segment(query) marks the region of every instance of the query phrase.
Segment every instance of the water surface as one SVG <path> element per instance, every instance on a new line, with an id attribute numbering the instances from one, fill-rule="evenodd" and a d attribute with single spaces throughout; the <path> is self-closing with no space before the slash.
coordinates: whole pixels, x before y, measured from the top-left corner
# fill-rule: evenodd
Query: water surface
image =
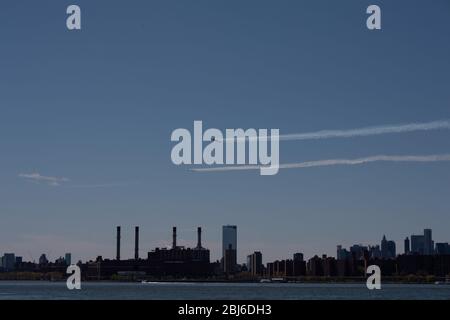
<path id="1" fill-rule="evenodd" d="M 396 284 L 386 284 L 382 286 L 382 290 L 369 291 L 364 284 L 332 284 L 268 283 L 264 284 L 254 283 L 150 283 L 146 284 L 136 283 L 109 283 L 91 282 L 83 283 L 81 290 L 68 290 L 64 282 L 14 281 L 0 281 L 0 300 L 11 299 L 19 300 L 24 299 L 30 300 L 39 299 L 84 299 L 93 300 L 99 299 L 164 300 L 244 300 L 248 299 L 263 300 L 313 300 L 356 299 L 360 300 L 381 299 L 450 299 L 450 285 Z"/>

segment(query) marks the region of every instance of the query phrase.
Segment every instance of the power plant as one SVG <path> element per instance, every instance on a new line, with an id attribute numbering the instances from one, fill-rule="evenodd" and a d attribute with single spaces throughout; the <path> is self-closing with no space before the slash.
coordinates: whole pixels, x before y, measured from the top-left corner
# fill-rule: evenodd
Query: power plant
<path id="1" fill-rule="evenodd" d="M 145 260 L 139 257 L 139 237 L 140 227 L 135 225 L 134 234 L 134 259 L 121 260 L 121 244 L 122 230 L 121 226 L 117 226 L 116 231 L 116 260 L 103 259 L 101 256 L 97 257 L 96 261 L 87 263 L 87 277 L 97 279 L 108 278 L 115 274 L 119 275 L 121 274 L 162 277 L 172 276 L 175 277 L 202 277 L 213 274 L 215 265 L 210 263 L 210 251 L 202 246 L 202 227 L 197 227 L 197 245 L 193 248 L 187 248 L 177 245 L 177 227 L 173 227 L 172 232 L 172 244 L 171 248 L 156 248 L 148 252 Z"/>

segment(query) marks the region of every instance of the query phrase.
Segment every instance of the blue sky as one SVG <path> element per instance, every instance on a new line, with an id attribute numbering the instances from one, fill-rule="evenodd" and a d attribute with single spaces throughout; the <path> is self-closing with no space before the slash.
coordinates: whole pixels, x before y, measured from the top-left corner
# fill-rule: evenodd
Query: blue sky
<path id="1" fill-rule="evenodd" d="M 335 254 L 335 245 L 379 243 L 384 233 L 402 250 L 402 239 L 427 227 L 433 228 L 435 241 L 449 241 L 450 187 L 450 163 L 384 163 L 285 170 L 272 177 L 261 177 L 257 172 L 195 173 L 172 164 L 170 134 L 175 128 L 192 128 L 193 120 L 202 120 L 206 128 L 279 128 L 282 134 L 450 119 L 449 1 L 263 1 L 21 1 L 3 0 L 0 5 L 0 216 L 0 253 L 12 251 L 30 260 L 45 252 L 52 258 L 71 251 L 76 258 L 113 257 L 115 225 L 123 226 L 123 257 L 133 257 L 133 225 L 141 225 L 141 252 L 170 243 L 172 225 L 178 225 L 181 243 L 194 246 L 197 225 L 204 227 L 204 241 L 215 259 L 220 257 L 221 225 L 237 223 L 240 261 L 252 251 L 261 250 L 265 261 L 290 256 L 295 252 Z M 280 142 L 281 163 L 337 158 L 354 158 L 380 154 L 419 155 L 450 153 L 450 130 L 433 131 L 354 138 Z M 75 2 L 82 8 L 82 31 L 69 33 L 65 26 L 65 8 Z M 370 31 L 365 27 L 366 6 L 377 3 L 382 7 L 382 31 Z M 31 182 L 18 176 L 32 172 L 71 179 L 59 186 Z"/>

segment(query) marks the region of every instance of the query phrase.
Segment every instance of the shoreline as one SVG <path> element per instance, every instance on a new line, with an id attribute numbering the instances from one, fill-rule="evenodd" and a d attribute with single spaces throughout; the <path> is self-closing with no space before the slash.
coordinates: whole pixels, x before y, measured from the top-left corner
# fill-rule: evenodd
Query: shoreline
<path id="1" fill-rule="evenodd" d="M 366 281 L 277 281 L 271 282 L 249 281 L 224 281 L 188 280 L 181 281 L 167 280 L 141 281 L 128 281 L 106 280 L 86 280 L 82 283 L 91 284 L 140 284 L 144 285 L 161 284 L 190 284 L 194 285 L 196 284 L 239 285 L 243 285 L 247 284 L 252 285 L 259 285 L 263 286 L 268 285 L 347 285 L 366 285 Z M 65 283 L 66 279 L 57 280 L 39 279 L 40 280 L 32 279 L 22 279 L 18 280 L 10 279 L 1 279 L 0 284 L 9 283 Z M 431 282 L 420 282 L 390 281 L 388 280 L 383 282 L 383 284 L 392 285 L 424 285 L 447 286 L 450 284 Z"/>

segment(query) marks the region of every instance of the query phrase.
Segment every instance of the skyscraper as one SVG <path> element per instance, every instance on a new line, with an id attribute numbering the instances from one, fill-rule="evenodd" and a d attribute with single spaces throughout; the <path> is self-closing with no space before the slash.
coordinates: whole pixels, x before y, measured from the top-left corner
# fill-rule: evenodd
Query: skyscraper
<path id="1" fill-rule="evenodd" d="M 66 253 L 65 256 L 65 260 L 64 258 L 66 265 L 69 265 L 67 266 L 71 265 L 71 253 Z"/>
<path id="2" fill-rule="evenodd" d="M 228 273 L 232 273 L 235 271 L 237 262 L 237 226 L 227 225 L 223 227 L 222 247 L 223 251 L 223 264 L 224 272 Z"/>
<path id="3" fill-rule="evenodd" d="M 342 253 L 342 245 L 337 245 L 337 250 L 336 259 L 339 260 L 343 260 Z"/>
<path id="4" fill-rule="evenodd" d="M 425 229 L 424 232 L 424 254 L 427 255 L 432 255 L 433 253 L 434 244 L 432 238 L 432 230 L 430 229 Z"/>
<path id="5" fill-rule="evenodd" d="M 46 254 L 42 254 L 39 259 L 39 265 L 45 265 L 49 263 L 48 258 L 47 260 Z"/>
<path id="6" fill-rule="evenodd" d="M 439 255 L 450 255 L 450 245 L 447 243 L 436 243 L 436 248 L 435 253 Z"/>
<path id="7" fill-rule="evenodd" d="M 262 256 L 261 252 L 255 252 L 251 255 L 250 256 L 250 265 L 251 265 L 250 269 L 253 276 L 258 276 L 262 275 L 263 271 Z"/>
<path id="8" fill-rule="evenodd" d="M 422 235 L 411 235 L 411 253 L 416 254 L 423 255 L 424 253 L 424 236 Z"/>
<path id="9" fill-rule="evenodd" d="M 383 238 L 381 242 L 381 257 L 384 259 L 394 259 L 396 256 L 396 245 L 394 241 L 388 241 L 386 238 L 386 236 L 383 236 Z"/>
<path id="10" fill-rule="evenodd" d="M 13 253 L 5 253 L 2 260 L 2 266 L 5 271 L 13 271 L 15 267 L 16 259 L 15 254 Z"/>
<path id="11" fill-rule="evenodd" d="M 295 253 L 293 256 L 294 261 L 304 261 L 304 257 L 303 253 Z"/>
<path id="12" fill-rule="evenodd" d="M 434 242 L 432 239 L 432 230 L 430 229 L 425 229 L 423 235 L 412 235 L 411 238 L 411 252 L 416 254 L 423 255 L 432 255 L 434 252 Z"/>
<path id="13" fill-rule="evenodd" d="M 404 242 L 404 253 L 406 254 L 410 254 L 410 241 L 408 237 L 407 237 Z"/>

